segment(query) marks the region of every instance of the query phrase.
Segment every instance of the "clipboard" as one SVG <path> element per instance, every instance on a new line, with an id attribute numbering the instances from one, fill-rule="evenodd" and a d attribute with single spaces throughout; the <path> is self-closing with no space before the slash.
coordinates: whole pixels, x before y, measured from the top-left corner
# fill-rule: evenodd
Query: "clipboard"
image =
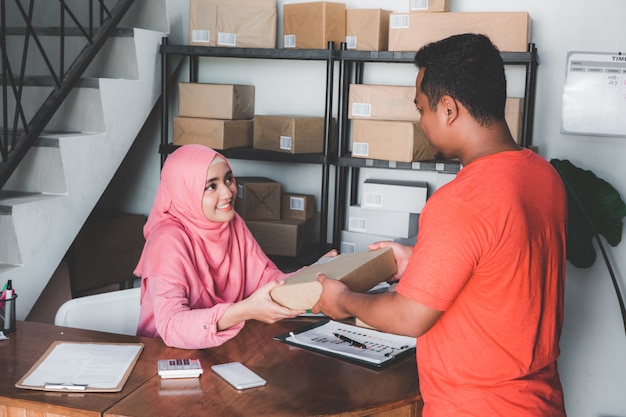
<path id="1" fill-rule="evenodd" d="M 36 390 L 63 392 L 117 392 L 121 391 L 136 363 L 144 347 L 144 343 L 115 343 L 71 342 L 55 341 L 29 370 L 15 385 L 18 388 Z"/>
<path id="2" fill-rule="evenodd" d="M 372 329 L 346 324 L 328 319 L 324 319 L 294 331 L 275 336 L 275 340 L 309 350 L 328 355 L 373 368 L 380 369 L 415 353 L 416 347 L 416 339 L 414 338 L 387 333 Z"/>

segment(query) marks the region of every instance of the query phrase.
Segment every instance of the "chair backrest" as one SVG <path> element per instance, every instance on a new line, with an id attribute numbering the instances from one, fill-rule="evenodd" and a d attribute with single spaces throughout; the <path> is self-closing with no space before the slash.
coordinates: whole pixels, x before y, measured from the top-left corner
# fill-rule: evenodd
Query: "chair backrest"
<path id="1" fill-rule="evenodd" d="M 55 325 L 130 335 L 135 335 L 140 313 L 140 288 L 133 288 L 99 294 L 80 297 L 65 302 L 58 310 L 55 317 Z"/>

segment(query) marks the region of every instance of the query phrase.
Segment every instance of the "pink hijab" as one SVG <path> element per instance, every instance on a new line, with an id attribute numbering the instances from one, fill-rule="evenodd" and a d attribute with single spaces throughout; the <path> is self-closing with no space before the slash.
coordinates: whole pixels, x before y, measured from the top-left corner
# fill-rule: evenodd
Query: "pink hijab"
<path id="1" fill-rule="evenodd" d="M 216 316 L 210 321 L 217 321 L 223 312 L 221 304 L 237 302 L 247 297 L 263 284 L 285 275 L 268 259 L 238 214 L 230 222 L 215 222 L 207 219 L 201 207 L 208 167 L 218 155 L 230 166 L 225 158 L 215 151 L 203 145 L 185 145 L 170 154 L 164 164 L 154 204 L 144 228 L 146 243 L 142 255 L 134 272 L 138 277 L 158 279 L 157 293 L 142 296 L 142 309 L 140 324 L 143 335 L 159 336 L 171 331 L 171 321 L 175 323 L 184 303 L 186 311 L 216 307 Z M 142 283 L 144 291 L 147 287 Z"/>

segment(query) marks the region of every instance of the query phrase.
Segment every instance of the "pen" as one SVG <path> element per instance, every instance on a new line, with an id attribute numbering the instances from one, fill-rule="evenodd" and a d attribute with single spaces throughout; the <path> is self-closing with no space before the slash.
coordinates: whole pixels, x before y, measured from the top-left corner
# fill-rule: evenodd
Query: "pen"
<path id="1" fill-rule="evenodd" d="M 343 341 L 348 343 L 353 346 L 362 349 L 366 349 L 366 345 L 362 343 L 358 342 L 347 337 L 337 333 L 333 333 L 336 337 Z"/>
<path id="2" fill-rule="evenodd" d="M 4 330 L 11 330 L 11 320 L 12 322 L 11 312 L 12 304 L 8 302 L 5 306 L 4 323 Z M 9 299 L 13 298 L 13 294 L 12 281 L 8 280 L 4 294 L 5 294 L 5 300 L 9 300 Z"/>

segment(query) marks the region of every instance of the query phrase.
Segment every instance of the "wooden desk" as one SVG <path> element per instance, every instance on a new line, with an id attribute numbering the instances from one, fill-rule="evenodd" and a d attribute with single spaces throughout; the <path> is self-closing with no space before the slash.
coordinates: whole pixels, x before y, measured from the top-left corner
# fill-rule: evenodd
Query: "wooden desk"
<path id="1" fill-rule="evenodd" d="M 0 341 L 0 371 L 3 375 L 0 379 L 0 416 L 28 416 L 32 417 L 47 416 L 101 416 L 106 410 L 156 375 L 155 361 L 164 353 L 162 343 L 154 343 L 153 339 L 110 334 L 55 326 L 41 323 L 18 321 L 17 331 L 9 334 L 9 340 Z M 15 384 L 56 340 L 67 341 L 121 342 L 147 342 L 141 355 L 133 371 L 121 392 L 115 393 L 62 393 L 20 389 L 16 388 Z"/>
<path id="2" fill-rule="evenodd" d="M 18 322 L 18 330 L 6 341 L 0 341 L 0 366 L 4 373 L 0 381 L 0 416 L 58 417 L 91 416 L 113 416 L 152 417 L 179 415 L 183 411 L 186 416 L 350 416 L 407 417 L 421 415 L 422 404 L 417 385 L 415 357 L 407 358 L 382 370 L 374 370 L 338 359 L 308 351 L 275 341 L 272 336 L 296 329 L 310 323 L 312 319 L 296 319 L 268 325 L 250 320 L 236 338 L 217 348 L 191 351 L 165 347 L 161 340 L 66 328 L 31 322 Z M 112 342 L 141 342 L 145 344 L 144 350 L 122 391 L 118 393 L 59 393 L 18 389 L 13 385 L 29 370 L 54 340 Z M 267 386 L 243 391 L 236 391 L 210 370 L 211 365 L 239 360 L 268 380 Z M 199 357 L 205 370 L 199 379 L 162 380 L 156 373 L 157 359 Z"/>
<path id="3" fill-rule="evenodd" d="M 421 416 L 422 401 L 419 394 L 415 358 L 412 356 L 381 370 L 375 370 L 324 355 L 298 348 L 273 340 L 273 336 L 297 329 L 318 319 L 293 319 L 269 325 L 249 320 L 238 336 L 219 347 L 197 351 L 180 351 L 186 358 L 198 357 L 203 365 L 204 373 L 195 383 L 183 382 L 177 387 L 175 381 L 165 381 L 155 378 L 112 407 L 104 415 L 108 417 L 118 417 L 122 416 L 143 417 L 179 415 L 182 409 L 187 416 L 338 416 Z M 267 380 L 267 386 L 240 391 L 235 390 L 209 369 L 213 364 L 240 361 Z"/>

